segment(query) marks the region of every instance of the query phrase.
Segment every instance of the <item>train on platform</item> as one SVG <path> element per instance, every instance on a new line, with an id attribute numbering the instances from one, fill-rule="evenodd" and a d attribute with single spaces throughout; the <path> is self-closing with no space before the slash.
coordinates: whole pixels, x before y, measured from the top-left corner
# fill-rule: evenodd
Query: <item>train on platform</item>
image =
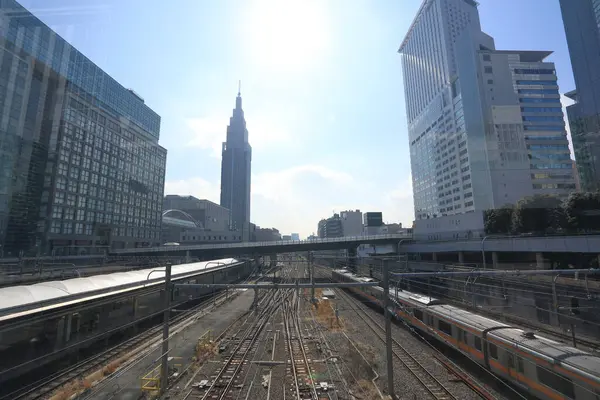
<path id="1" fill-rule="evenodd" d="M 31 285 L 0 288 L 0 386 L 4 382 L 30 372 L 47 363 L 69 357 L 76 357 L 78 353 L 105 341 L 111 343 L 133 335 L 137 332 L 155 325 L 162 319 L 164 303 L 164 267 L 159 267 L 58 281 L 43 282 Z M 188 263 L 172 266 L 172 281 L 179 283 L 235 283 L 247 278 L 254 269 L 252 260 L 226 259 Z M 171 305 L 179 312 L 206 299 L 216 289 L 205 287 L 180 287 L 172 290 Z"/>
<path id="2" fill-rule="evenodd" d="M 435 339 L 456 350 L 491 372 L 527 392 L 543 400 L 571 399 L 576 400 L 600 400 L 600 356 L 574 348 L 523 329 L 506 324 L 448 304 L 438 299 L 411 292 L 395 287 L 390 287 L 390 298 L 393 309 L 391 314 L 422 334 Z M 383 288 L 379 286 L 353 287 L 348 289 L 361 298 L 375 305 L 383 307 Z M 345 270 L 332 270 L 332 279 L 337 282 L 373 282 L 372 278 L 360 276 Z"/>

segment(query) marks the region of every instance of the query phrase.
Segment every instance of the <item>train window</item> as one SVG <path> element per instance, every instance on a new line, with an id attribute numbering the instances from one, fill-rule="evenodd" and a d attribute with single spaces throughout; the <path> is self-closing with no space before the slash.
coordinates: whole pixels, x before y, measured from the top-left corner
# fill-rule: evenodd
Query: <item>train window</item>
<path id="1" fill-rule="evenodd" d="M 574 386 L 571 380 L 545 368 L 536 365 L 538 379 L 540 383 L 545 385 L 569 398 L 575 398 Z"/>
<path id="2" fill-rule="evenodd" d="M 423 312 L 421 310 L 415 309 L 413 312 L 413 314 L 415 317 L 416 318 L 422 321 L 423 321 Z"/>
<path id="3" fill-rule="evenodd" d="M 524 367 L 523 358 L 518 356 L 516 356 L 517 360 L 517 371 L 521 373 L 524 373 Z"/>
<path id="4" fill-rule="evenodd" d="M 488 345 L 489 353 L 491 357 L 497 360 L 498 358 L 498 350 L 496 345 L 489 343 Z"/>
<path id="5" fill-rule="evenodd" d="M 462 341 L 466 344 L 468 344 L 468 333 L 466 331 L 460 330 L 458 331 L 461 332 L 462 332 Z"/>
<path id="6" fill-rule="evenodd" d="M 448 335 L 452 335 L 451 325 L 448 323 L 442 320 L 438 320 L 438 326 L 439 330 L 447 334 Z"/>
<path id="7" fill-rule="evenodd" d="M 474 344 L 476 349 L 480 351 L 482 350 L 482 347 L 481 338 L 480 338 L 476 336 L 474 338 Z"/>

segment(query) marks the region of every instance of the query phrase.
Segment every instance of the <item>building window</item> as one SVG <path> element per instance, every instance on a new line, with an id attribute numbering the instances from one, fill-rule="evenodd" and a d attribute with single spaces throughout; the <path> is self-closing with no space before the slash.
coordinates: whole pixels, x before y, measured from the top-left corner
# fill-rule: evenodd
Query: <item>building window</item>
<path id="1" fill-rule="evenodd" d="M 483 54 L 483 61 L 491 61 L 491 55 L 489 54 Z"/>
<path id="2" fill-rule="evenodd" d="M 493 68 L 490 66 L 485 66 L 484 68 L 484 72 L 487 74 L 492 74 L 493 72 Z"/>

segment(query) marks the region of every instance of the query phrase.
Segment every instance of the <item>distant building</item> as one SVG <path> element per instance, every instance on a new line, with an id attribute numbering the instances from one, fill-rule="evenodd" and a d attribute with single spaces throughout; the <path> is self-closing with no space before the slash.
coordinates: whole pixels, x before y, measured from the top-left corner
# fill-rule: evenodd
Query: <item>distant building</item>
<path id="1" fill-rule="evenodd" d="M 255 231 L 255 241 L 260 242 L 276 241 L 281 240 L 281 236 L 279 231 L 277 229 L 273 228 L 263 228 L 257 227 Z"/>
<path id="2" fill-rule="evenodd" d="M 358 236 L 362 235 L 363 227 L 363 214 L 359 209 L 354 211 L 344 211 L 340 212 L 340 216 L 342 225 L 343 236 L 349 237 L 350 236 Z"/>
<path id="3" fill-rule="evenodd" d="M 363 214 L 363 225 L 367 227 L 378 227 L 383 225 L 383 223 L 382 212 L 367 212 Z"/>
<path id="4" fill-rule="evenodd" d="M 560 0 L 563 20 L 575 82 L 576 90 L 565 94 L 576 102 L 567 108 L 573 147 L 579 175 L 581 189 L 585 191 L 592 191 L 600 189 L 600 0 Z"/>
<path id="5" fill-rule="evenodd" d="M 325 220 L 322 232 L 323 236 L 319 237 L 328 238 L 344 237 L 343 230 L 342 221 L 339 214 L 335 213 L 333 216 Z"/>
<path id="6" fill-rule="evenodd" d="M 476 0 L 427 0 L 420 8 L 399 49 L 402 59 L 416 224 L 416 228 L 437 225 L 432 219 L 450 217 L 439 223 L 439 229 L 449 229 L 445 222 L 458 224 L 453 229 L 467 231 L 483 228 L 477 224 L 483 211 L 500 207 L 534 194 L 549 194 L 564 198 L 576 188 L 561 105 L 555 65 L 546 60 L 552 51 L 516 50 L 497 50 L 493 38 L 482 31 Z M 480 214 L 475 218 L 469 217 L 473 213 Z"/>
<path id="7" fill-rule="evenodd" d="M 291 236 L 291 240 L 298 241 L 300 240 L 299 234 L 297 233 L 292 233 Z"/>
<path id="8" fill-rule="evenodd" d="M 248 141 L 248 132 L 242 106 L 242 99 L 239 91 L 235 108 L 228 127 L 226 139 L 222 146 L 221 187 L 220 205 L 231 210 L 232 227 L 236 230 L 242 231 L 245 241 L 250 240 L 250 219 L 251 167 L 252 149 Z"/>
<path id="9" fill-rule="evenodd" d="M 292 236 L 290 235 L 283 235 L 282 238 L 282 240 L 287 241 L 288 241 L 292 240 Z"/>
<path id="10" fill-rule="evenodd" d="M 321 219 L 318 224 L 317 235 L 319 238 L 325 238 L 325 229 L 327 221 L 326 219 Z"/>
<path id="11" fill-rule="evenodd" d="M 208 200 L 203 199 L 199 199 L 193 196 L 166 195 L 163 202 L 163 212 L 169 210 L 180 210 L 186 212 L 196 221 L 200 223 L 203 229 L 213 231 L 226 231 L 230 230 L 230 225 L 231 213 L 228 209 Z"/>
<path id="12" fill-rule="evenodd" d="M 392 234 L 395 233 L 399 233 L 404 232 L 402 227 L 402 223 L 388 223 L 390 224 L 385 224 L 387 231 L 386 233 Z"/>
<path id="13" fill-rule="evenodd" d="M 3 104 L 0 108 L 0 245 L 5 256 L 31 251 L 41 254 L 87 254 L 108 248 L 143 247 L 158 244 L 160 240 L 161 207 L 167 151 L 159 145 L 160 116 L 148 106 L 140 96 L 123 86 L 36 17 L 14 0 L 0 1 L 0 100 Z"/>

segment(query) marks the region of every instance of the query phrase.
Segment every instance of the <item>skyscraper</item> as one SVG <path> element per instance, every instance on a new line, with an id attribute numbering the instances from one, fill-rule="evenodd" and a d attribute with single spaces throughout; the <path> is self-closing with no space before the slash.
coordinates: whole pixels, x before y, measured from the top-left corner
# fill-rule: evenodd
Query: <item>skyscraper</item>
<path id="1" fill-rule="evenodd" d="M 248 132 L 242 106 L 241 94 L 238 90 L 235 108 L 228 127 L 226 139 L 222 146 L 221 191 L 220 205 L 231 210 L 231 227 L 242 232 L 243 240 L 249 240 L 250 212 L 251 166 L 252 149 L 248 141 Z"/>
<path id="2" fill-rule="evenodd" d="M 481 31 L 477 3 L 471 0 L 425 0 L 399 49 L 402 57 L 416 221 L 420 220 L 465 214 L 499 207 L 536 193 L 565 196 L 575 188 L 554 65 L 544 60 L 552 52 L 511 50 L 505 51 L 496 50 L 493 38 Z M 449 230 L 458 230 L 458 218 L 452 218 Z"/>
<path id="3" fill-rule="evenodd" d="M 159 145 L 160 117 L 133 91 L 125 88 L 14 0 L 3 0 L 0 5 L 0 243 L 5 255 L 31 250 L 41 253 L 88 253 L 99 247 L 131 247 L 158 243 L 160 236 L 161 210 L 166 158 L 166 150 Z"/>
<path id="4" fill-rule="evenodd" d="M 576 102 L 567 108 L 572 140 L 582 190 L 590 191 L 600 189 L 600 0 L 561 0 L 560 2 L 573 71 L 575 80 L 576 90 L 565 94 Z"/>

